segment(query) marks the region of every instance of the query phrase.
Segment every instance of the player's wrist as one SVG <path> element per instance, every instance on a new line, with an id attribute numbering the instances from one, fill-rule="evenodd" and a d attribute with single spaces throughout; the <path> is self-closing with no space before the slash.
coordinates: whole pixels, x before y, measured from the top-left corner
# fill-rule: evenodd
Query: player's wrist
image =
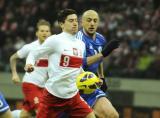
<path id="1" fill-rule="evenodd" d="M 107 50 L 103 50 L 101 53 L 103 57 L 106 57 L 111 53 Z"/>
<path id="2" fill-rule="evenodd" d="M 85 56 L 82 60 L 83 66 L 86 66 L 87 64 L 87 58 Z"/>

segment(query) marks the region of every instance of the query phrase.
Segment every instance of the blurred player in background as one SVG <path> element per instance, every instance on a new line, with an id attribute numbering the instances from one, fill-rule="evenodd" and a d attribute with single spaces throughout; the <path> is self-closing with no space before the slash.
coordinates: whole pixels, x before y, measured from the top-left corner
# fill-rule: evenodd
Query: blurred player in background
<path id="1" fill-rule="evenodd" d="M 88 10 L 84 12 L 82 16 L 82 30 L 79 31 L 77 35 L 77 38 L 81 40 L 85 43 L 86 50 L 85 54 L 86 58 L 84 58 L 83 69 L 86 71 L 90 71 L 95 73 L 98 77 L 102 79 L 103 83 L 101 89 L 97 89 L 97 90 L 90 94 L 85 94 L 81 93 L 81 95 L 94 110 L 95 114 L 100 118 L 117 118 L 119 117 L 118 113 L 111 103 L 107 98 L 105 92 L 107 88 L 107 86 L 104 77 L 103 69 L 103 65 L 102 58 L 99 58 L 96 62 L 92 60 L 93 55 L 96 55 L 102 52 L 103 57 L 104 56 L 108 56 L 110 54 L 105 51 L 106 55 L 102 50 L 106 44 L 106 40 L 100 33 L 96 32 L 99 22 L 99 16 L 97 12 L 93 10 Z M 110 53 L 113 49 L 118 47 L 118 44 L 116 40 L 114 42 L 114 40 L 110 42 L 109 41 L 108 50 Z"/>
<path id="2" fill-rule="evenodd" d="M 13 114 L 14 115 L 18 117 L 20 114 L 20 118 L 31 118 L 31 114 L 32 112 L 37 110 L 39 104 L 40 98 L 42 95 L 43 90 L 44 86 L 45 83 L 48 78 L 48 72 L 47 74 L 48 68 L 48 57 L 44 55 L 42 58 L 37 59 L 37 60 L 35 63 L 35 69 L 33 73 L 28 73 L 26 72 L 23 78 L 22 84 L 22 88 L 24 96 L 24 99 L 23 108 L 20 113 L 19 115 L 18 112 L 18 111 Z M 17 59 L 20 59 L 27 58 L 30 52 L 40 47 L 44 43 L 45 39 L 51 35 L 51 26 L 49 22 L 45 20 L 41 19 L 42 20 L 39 20 L 37 24 L 37 28 L 36 32 L 37 40 L 29 44 L 24 45 L 23 47 L 10 57 L 10 63 L 12 75 L 12 81 L 16 84 L 20 83 L 20 78 L 18 74 L 16 69 L 16 65 Z"/>
<path id="3" fill-rule="evenodd" d="M 58 13 L 58 22 L 62 30 L 62 33 L 52 36 L 49 37 L 40 48 L 33 52 L 29 54 L 29 56 L 27 59 L 25 69 L 28 73 L 29 72 L 33 71 L 33 66 L 35 63 L 36 58 L 40 57 L 43 55 L 47 54 L 49 57 L 49 66 L 48 68 L 49 78 L 46 83 L 43 98 L 38 109 L 38 111 L 37 118 L 60 118 L 63 113 L 65 112 L 71 118 L 95 118 L 95 116 L 92 110 L 87 104 L 80 96 L 76 84 L 76 76 L 80 74 L 82 70 L 81 65 L 82 65 L 82 61 L 83 53 L 85 48 L 83 42 L 79 40 L 76 40 L 75 35 L 77 33 L 78 29 L 78 23 L 77 18 L 76 11 L 71 9 L 64 9 Z"/>
<path id="4" fill-rule="evenodd" d="M 1 92 L 0 93 L 0 118 L 13 118 L 8 104 L 7 103 Z"/>

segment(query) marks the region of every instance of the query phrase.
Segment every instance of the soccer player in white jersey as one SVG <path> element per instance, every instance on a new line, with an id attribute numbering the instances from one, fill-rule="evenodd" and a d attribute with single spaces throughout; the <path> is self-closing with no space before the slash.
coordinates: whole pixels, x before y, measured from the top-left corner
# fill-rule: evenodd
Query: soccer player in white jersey
<path id="1" fill-rule="evenodd" d="M 30 118 L 31 116 L 31 112 L 37 110 L 39 104 L 40 98 L 42 95 L 43 90 L 44 86 L 45 83 L 48 78 L 48 72 L 47 74 L 48 64 L 48 57 L 44 55 L 40 58 L 36 60 L 35 65 L 35 69 L 33 73 L 28 73 L 26 72 L 23 78 L 22 86 L 22 90 L 24 95 L 24 99 L 23 108 L 20 114 L 20 118 Z M 45 20 L 41 19 L 37 24 L 37 28 L 36 35 L 38 39 L 29 44 L 27 44 L 25 45 L 14 54 L 10 57 L 10 63 L 12 74 L 12 81 L 17 84 L 18 83 L 20 83 L 20 78 L 17 72 L 16 67 L 16 62 L 18 58 L 22 59 L 23 58 L 27 58 L 30 52 L 41 46 L 44 42 L 47 37 L 51 35 L 51 27 L 49 22 Z"/>
<path id="2" fill-rule="evenodd" d="M 44 92 L 42 100 L 38 109 L 38 111 L 37 118 L 59 118 L 64 112 L 71 118 L 95 118 L 95 116 L 92 110 L 87 104 L 80 96 L 76 84 L 76 77 L 82 72 L 82 68 L 81 68 L 84 49 L 85 49 L 84 44 L 81 40 L 76 40 L 75 35 L 77 33 L 78 29 L 78 23 L 77 18 L 76 11 L 71 9 L 64 9 L 58 13 L 58 21 L 62 29 L 62 33 L 47 38 L 43 45 L 38 49 L 29 54 L 29 56 L 27 59 L 25 69 L 26 71 L 30 72 L 34 69 L 35 60 L 45 54 L 49 55 L 49 63 L 48 70 L 49 78 L 46 83 Z"/>

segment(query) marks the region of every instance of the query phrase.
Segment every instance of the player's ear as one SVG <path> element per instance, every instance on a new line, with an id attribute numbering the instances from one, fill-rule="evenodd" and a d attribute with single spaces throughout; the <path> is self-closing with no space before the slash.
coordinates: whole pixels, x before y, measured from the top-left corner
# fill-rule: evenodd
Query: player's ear
<path id="1" fill-rule="evenodd" d="M 64 23 L 60 22 L 59 21 L 59 25 L 63 30 L 64 26 Z"/>
<path id="2" fill-rule="evenodd" d="M 36 35 L 38 38 L 38 32 L 36 30 Z"/>

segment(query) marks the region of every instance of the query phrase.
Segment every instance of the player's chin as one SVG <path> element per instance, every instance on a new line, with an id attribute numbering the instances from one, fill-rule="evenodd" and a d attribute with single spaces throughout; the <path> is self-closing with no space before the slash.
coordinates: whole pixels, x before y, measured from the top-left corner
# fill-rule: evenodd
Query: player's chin
<path id="1" fill-rule="evenodd" d="M 76 34 L 78 31 L 79 30 L 72 30 L 72 34 Z"/>
<path id="2" fill-rule="evenodd" d="M 88 32 L 89 35 L 92 36 L 96 33 L 94 32 Z"/>
<path id="3" fill-rule="evenodd" d="M 89 35 L 90 34 L 94 34 L 96 31 L 94 30 L 90 30 L 92 29 L 88 30 Z"/>

